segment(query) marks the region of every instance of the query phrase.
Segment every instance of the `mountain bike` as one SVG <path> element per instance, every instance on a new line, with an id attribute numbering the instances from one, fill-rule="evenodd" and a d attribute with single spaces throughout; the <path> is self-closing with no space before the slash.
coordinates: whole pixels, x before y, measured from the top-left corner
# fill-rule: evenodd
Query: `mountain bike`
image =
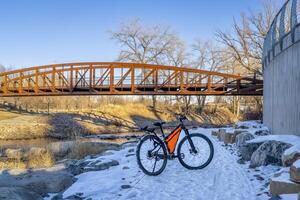
<path id="1" fill-rule="evenodd" d="M 148 128 L 148 126 L 141 129 L 147 133 L 141 138 L 138 144 L 136 152 L 137 160 L 138 165 L 142 171 L 146 174 L 150 176 L 156 176 L 162 173 L 166 166 L 168 160 L 172 160 L 178 158 L 179 162 L 186 168 L 190 170 L 195 170 L 202 169 L 209 165 L 213 158 L 214 152 L 214 148 L 212 143 L 208 137 L 202 134 L 198 133 L 189 133 L 189 131 L 184 124 L 184 120 L 187 120 L 186 116 L 178 116 L 179 124 L 171 133 L 166 136 L 163 130 L 163 126 L 166 122 L 157 122 L 153 123 L 153 125 L 160 128 L 162 135 L 160 136 L 155 132 L 156 128 Z M 175 152 L 179 137 L 182 131 L 186 134 L 185 135 L 178 145 L 177 150 L 177 155 Z"/>

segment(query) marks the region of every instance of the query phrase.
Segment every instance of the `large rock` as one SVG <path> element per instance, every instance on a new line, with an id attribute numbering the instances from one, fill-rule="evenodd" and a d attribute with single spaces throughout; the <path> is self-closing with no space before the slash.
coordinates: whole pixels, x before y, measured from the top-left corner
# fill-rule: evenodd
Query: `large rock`
<path id="1" fill-rule="evenodd" d="M 218 138 L 220 141 L 224 141 L 226 133 L 226 129 L 219 129 Z"/>
<path id="2" fill-rule="evenodd" d="M 212 131 L 211 135 L 212 134 L 214 136 L 218 136 L 219 132 L 220 131 Z"/>
<path id="3" fill-rule="evenodd" d="M 295 145 L 297 146 L 292 146 L 292 147 L 286 150 L 282 156 L 282 162 L 284 166 L 291 166 L 296 160 L 300 159 L 300 145 Z"/>
<path id="4" fill-rule="evenodd" d="M 282 162 L 281 158 L 285 150 L 291 147 L 293 145 L 277 141 L 267 141 L 260 145 L 259 148 L 252 154 L 251 158 L 250 167 L 254 168 L 260 166 L 265 166 L 270 164 L 282 166 Z"/>
<path id="5" fill-rule="evenodd" d="M 245 125 L 236 125 L 236 129 L 249 129 L 249 127 Z"/>
<path id="6" fill-rule="evenodd" d="M 244 145 L 245 143 L 246 145 L 246 141 L 248 141 L 252 139 L 254 139 L 254 137 L 251 133 L 247 132 L 241 132 L 241 133 L 237 135 L 236 139 L 236 143 L 237 147 L 240 147 Z"/>
<path id="7" fill-rule="evenodd" d="M 242 158 L 242 160 L 246 161 L 250 161 L 251 159 L 252 154 L 257 150 L 262 143 L 246 143 L 238 147 L 239 152 Z"/>
<path id="8" fill-rule="evenodd" d="M 31 191 L 33 191 L 43 196 L 49 193 L 57 193 L 64 190 L 74 183 L 75 180 L 73 175 L 69 173 L 64 169 L 63 165 L 45 169 L 36 170 L 28 171 L 23 171 L 13 170 L 8 173 L 2 173 L 0 176 L 0 187 L 14 187 L 12 186 L 22 187 Z"/>
<path id="9" fill-rule="evenodd" d="M 286 194 L 292 194 L 299 193 L 300 191 L 300 184 L 295 183 L 289 180 L 289 174 L 285 172 L 275 175 L 278 177 L 272 178 L 272 179 L 270 183 L 270 193 L 275 196 L 277 195 Z"/>
<path id="10" fill-rule="evenodd" d="M 255 135 L 259 136 L 263 136 L 270 135 L 270 132 L 268 130 L 262 129 L 264 130 L 259 130 L 254 133 Z"/>
<path id="11" fill-rule="evenodd" d="M 237 136 L 242 133 L 246 131 L 244 130 L 236 130 L 233 132 L 226 132 L 224 139 L 224 143 L 227 144 L 234 144 L 236 141 Z"/>
<path id="12" fill-rule="evenodd" d="M 83 160 L 73 161 L 70 163 L 69 163 L 67 168 L 69 172 L 73 174 L 73 175 L 77 175 L 83 173 L 91 171 L 97 171 L 109 169 L 110 167 L 119 165 L 119 162 L 115 160 L 96 159 L 94 160 Z"/>
<path id="13" fill-rule="evenodd" d="M 290 179 L 295 182 L 300 184 L 300 160 L 297 160 L 290 168 Z"/>
<path id="14" fill-rule="evenodd" d="M 238 135 L 242 133 L 248 133 L 248 131 L 247 130 L 239 129 L 235 129 L 234 132 L 235 135 Z"/>
<path id="15" fill-rule="evenodd" d="M 226 133 L 224 139 L 224 143 L 227 144 L 231 144 L 235 143 L 236 135 L 233 133 Z"/>
<path id="16" fill-rule="evenodd" d="M 3 200 L 40 200 L 44 199 L 40 195 L 36 193 L 25 189 L 21 187 L 0 187 L 0 199 Z"/>

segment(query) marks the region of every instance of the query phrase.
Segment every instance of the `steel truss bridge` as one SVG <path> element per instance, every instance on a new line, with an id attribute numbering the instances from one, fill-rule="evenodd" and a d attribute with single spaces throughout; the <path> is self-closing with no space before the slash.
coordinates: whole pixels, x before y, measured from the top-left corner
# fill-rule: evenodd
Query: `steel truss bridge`
<path id="1" fill-rule="evenodd" d="M 0 97 L 37 96 L 56 96 L 79 95 L 254 95 L 259 96 L 263 94 L 263 81 L 252 77 L 243 77 L 239 75 L 229 74 L 184 67 L 165 66 L 148 64 L 125 63 L 111 62 L 88 62 L 84 63 L 72 63 L 58 64 L 28 68 L 0 73 Z"/>

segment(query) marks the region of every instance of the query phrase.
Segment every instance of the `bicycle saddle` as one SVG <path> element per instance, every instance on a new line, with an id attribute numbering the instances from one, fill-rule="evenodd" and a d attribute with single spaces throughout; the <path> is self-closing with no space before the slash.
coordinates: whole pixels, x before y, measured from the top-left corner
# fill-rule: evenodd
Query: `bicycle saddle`
<path id="1" fill-rule="evenodd" d="M 155 128 L 148 128 L 148 126 L 146 126 L 140 129 L 143 131 L 152 132 L 154 132 Z"/>
<path id="2" fill-rule="evenodd" d="M 154 122 L 153 125 L 156 126 L 161 126 L 167 122 L 161 121 L 157 121 L 159 122 Z"/>

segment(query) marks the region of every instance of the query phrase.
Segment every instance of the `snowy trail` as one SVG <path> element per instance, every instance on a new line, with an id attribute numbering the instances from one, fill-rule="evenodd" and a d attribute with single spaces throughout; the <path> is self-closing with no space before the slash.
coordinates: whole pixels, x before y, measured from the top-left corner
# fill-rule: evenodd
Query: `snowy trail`
<path id="1" fill-rule="evenodd" d="M 253 186 L 248 178 L 245 170 L 236 162 L 235 158 L 218 143 L 213 140 L 215 151 L 214 159 L 211 164 L 203 170 L 191 171 L 186 169 L 181 166 L 178 160 L 169 161 L 165 170 L 162 174 L 156 177 L 145 176 L 139 169 L 136 163 L 136 156 L 127 152 L 134 147 L 127 148 L 109 155 L 105 156 L 105 159 L 114 159 L 119 161 L 120 165 L 116 166 L 104 171 L 90 172 L 85 173 L 78 176 L 78 181 L 73 184 L 63 195 L 65 197 L 79 193 L 83 193 L 83 196 L 101 200 L 112 199 L 140 199 L 151 200 L 162 199 L 211 200 L 255 200 L 260 198 L 256 196 Z M 199 129 L 192 132 L 199 132 L 209 135 L 210 129 Z M 133 187 L 127 189 L 121 189 L 121 185 L 129 185 Z"/>

